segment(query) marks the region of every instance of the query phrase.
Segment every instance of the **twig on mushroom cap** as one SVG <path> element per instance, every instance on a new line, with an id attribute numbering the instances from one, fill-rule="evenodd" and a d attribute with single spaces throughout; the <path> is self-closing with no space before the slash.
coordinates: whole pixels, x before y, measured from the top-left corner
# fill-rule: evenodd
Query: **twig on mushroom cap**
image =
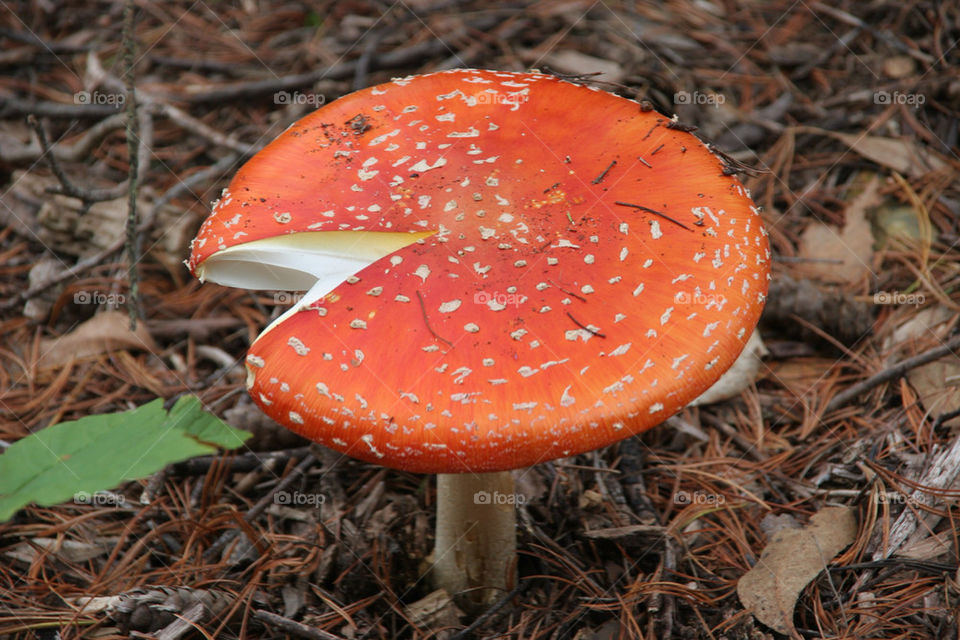
<path id="1" fill-rule="evenodd" d="M 424 321 L 431 334 L 438 340 L 446 344 L 451 350 L 454 346 L 453 343 L 446 339 L 438 335 L 430 325 L 429 317 L 427 313 L 421 292 L 417 289 L 416 293 L 423 316 Z"/>
<path id="2" fill-rule="evenodd" d="M 618 201 L 617 200 L 614 204 L 621 206 L 629 207 L 651 213 L 671 222 L 689 231 L 693 231 L 693 229 L 673 218 L 661 212 L 642 205 Z"/>

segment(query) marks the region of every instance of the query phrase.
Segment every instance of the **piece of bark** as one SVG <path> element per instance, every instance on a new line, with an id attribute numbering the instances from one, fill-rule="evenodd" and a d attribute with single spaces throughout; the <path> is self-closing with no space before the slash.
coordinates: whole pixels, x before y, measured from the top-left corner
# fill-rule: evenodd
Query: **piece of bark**
<path id="1" fill-rule="evenodd" d="M 795 280 L 784 274 L 771 282 L 767 303 L 761 320 L 768 325 L 779 325 L 786 334 L 803 341 L 812 340 L 819 343 L 823 341 L 822 337 L 795 319 L 799 318 L 820 329 L 846 346 L 853 345 L 870 333 L 873 325 L 874 306 L 866 302 L 857 300 L 851 295 L 841 290 L 822 287 L 809 280 Z"/>

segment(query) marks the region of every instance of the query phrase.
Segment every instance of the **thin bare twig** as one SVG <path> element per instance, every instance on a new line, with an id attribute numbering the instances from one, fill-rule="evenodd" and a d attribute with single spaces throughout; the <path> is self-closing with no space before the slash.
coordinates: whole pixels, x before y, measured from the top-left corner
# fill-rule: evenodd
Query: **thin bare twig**
<path id="1" fill-rule="evenodd" d="M 617 164 L 617 160 L 612 160 L 608 166 L 595 178 L 592 180 L 592 184 L 598 184 L 602 182 L 610 170 Z"/>
<path id="2" fill-rule="evenodd" d="M 342 636 L 335 635 L 318 628 L 303 624 L 282 616 L 260 609 L 253 610 L 253 618 L 288 633 L 312 640 L 345 640 Z"/>
<path id="3" fill-rule="evenodd" d="M 448 345 L 452 349 L 454 346 L 452 342 L 443 338 L 436 333 L 430 324 L 424 301 L 419 289 L 416 292 L 422 313 L 426 325 L 432 336 L 436 339 Z"/>
<path id="4" fill-rule="evenodd" d="M 451 640 L 465 640 L 473 636 L 474 632 L 479 629 L 496 615 L 504 606 L 518 595 L 523 584 L 519 582 L 510 592 L 506 593 L 502 596 L 487 609 L 482 613 L 467 627 L 463 629 L 449 639 Z"/>
<path id="5" fill-rule="evenodd" d="M 222 158 L 218 162 L 179 181 L 153 202 L 140 222 L 137 229 L 139 234 L 145 234 L 152 225 L 158 213 L 167 203 L 191 190 L 196 186 L 212 179 L 217 179 L 227 173 L 240 159 L 239 154 L 231 154 Z M 0 303 L 0 309 L 11 308 L 31 298 L 52 286 L 64 281 L 78 276 L 82 273 L 99 265 L 105 260 L 125 246 L 125 238 L 121 238 L 99 252 L 81 260 L 72 266 L 38 283 Z"/>
<path id="6" fill-rule="evenodd" d="M 51 153 L 51 147 L 45 130 L 34 115 L 29 115 L 27 121 L 38 137 L 43 157 L 47 159 L 48 165 L 60 183 L 60 188 L 50 187 L 57 193 L 80 199 L 86 207 L 95 202 L 110 200 L 116 198 L 111 189 L 95 190 L 82 189 L 73 184 L 60 165 L 55 154 Z"/>
<path id="7" fill-rule="evenodd" d="M 257 518 L 267 507 L 274 503 L 274 497 L 276 493 L 283 491 L 302 476 L 318 460 L 313 452 L 307 454 L 287 476 L 282 479 L 249 510 L 244 516 L 244 520 L 251 522 Z M 205 550 L 203 554 L 204 559 L 208 561 L 215 557 L 222 551 L 224 547 L 242 533 L 237 528 L 226 531 Z"/>
<path id="8" fill-rule="evenodd" d="M 673 218 L 661 212 L 645 206 L 637 204 L 624 202 L 620 201 L 616 201 L 614 204 L 621 206 L 632 208 L 656 215 L 688 231 L 693 231 L 693 229 Z"/>
<path id="9" fill-rule="evenodd" d="M 919 355 L 904 360 L 837 394 L 827 405 L 826 412 L 836 410 L 860 395 L 882 384 L 903 376 L 910 370 L 954 353 L 960 346 L 960 333 L 939 347 L 933 348 Z"/>
<path id="10" fill-rule="evenodd" d="M 602 338 L 606 338 L 606 335 L 584 324 L 579 321 L 567 310 L 566 314 L 577 326 L 595 336 Z"/>
<path id="11" fill-rule="evenodd" d="M 126 224 L 126 249 L 128 260 L 128 276 L 129 294 L 127 301 L 131 332 L 136 329 L 138 318 L 143 313 L 140 309 L 138 268 L 139 260 L 139 243 L 137 206 L 140 133 L 138 125 L 134 70 L 136 46 L 135 25 L 135 9 L 133 0 L 127 0 L 124 9 L 123 42 L 126 86 L 126 108 L 127 120 L 126 135 L 129 161 L 128 184 L 128 214 Z"/>

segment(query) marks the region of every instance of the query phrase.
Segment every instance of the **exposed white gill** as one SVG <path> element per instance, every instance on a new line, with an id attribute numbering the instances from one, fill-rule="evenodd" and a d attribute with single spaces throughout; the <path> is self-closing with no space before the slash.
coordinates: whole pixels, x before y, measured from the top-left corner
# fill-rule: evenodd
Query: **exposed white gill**
<path id="1" fill-rule="evenodd" d="M 331 231 L 327 232 L 303 232 L 275 236 L 230 247 L 214 254 L 197 267 L 197 276 L 203 281 L 208 280 L 222 285 L 250 289 L 269 289 L 306 292 L 295 304 L 266 328 L 261 335 L 265 334 L 285 319 L 324 296 L 351 276 L 384 257 L 433 234 L 433 231 L 409 233 L 402 232 Z"/>

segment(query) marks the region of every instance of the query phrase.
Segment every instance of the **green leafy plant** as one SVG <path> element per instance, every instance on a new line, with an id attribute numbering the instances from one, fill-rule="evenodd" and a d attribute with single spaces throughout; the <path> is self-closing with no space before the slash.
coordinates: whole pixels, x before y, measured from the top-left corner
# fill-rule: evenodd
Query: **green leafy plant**
<path id="1" fill-rule="evenodd" d="M 46 506 L 81 497 L 80 501 L 93 494 L 112 488 L 125 481 L 145 477 L 171 463 L 200 455 L 215 453 L 219 448 L 230 449 L 240 446 L 252 434 L 230 427 L 215 416 L 204 411 L 196 396 L 184 396 L 167 413 L 161 398 L 131 411 L 90 416 L 48 427 L 16 442 L 0 457 L 0 522 L 7 520 L 19 509 L 31 502 Z"/>

